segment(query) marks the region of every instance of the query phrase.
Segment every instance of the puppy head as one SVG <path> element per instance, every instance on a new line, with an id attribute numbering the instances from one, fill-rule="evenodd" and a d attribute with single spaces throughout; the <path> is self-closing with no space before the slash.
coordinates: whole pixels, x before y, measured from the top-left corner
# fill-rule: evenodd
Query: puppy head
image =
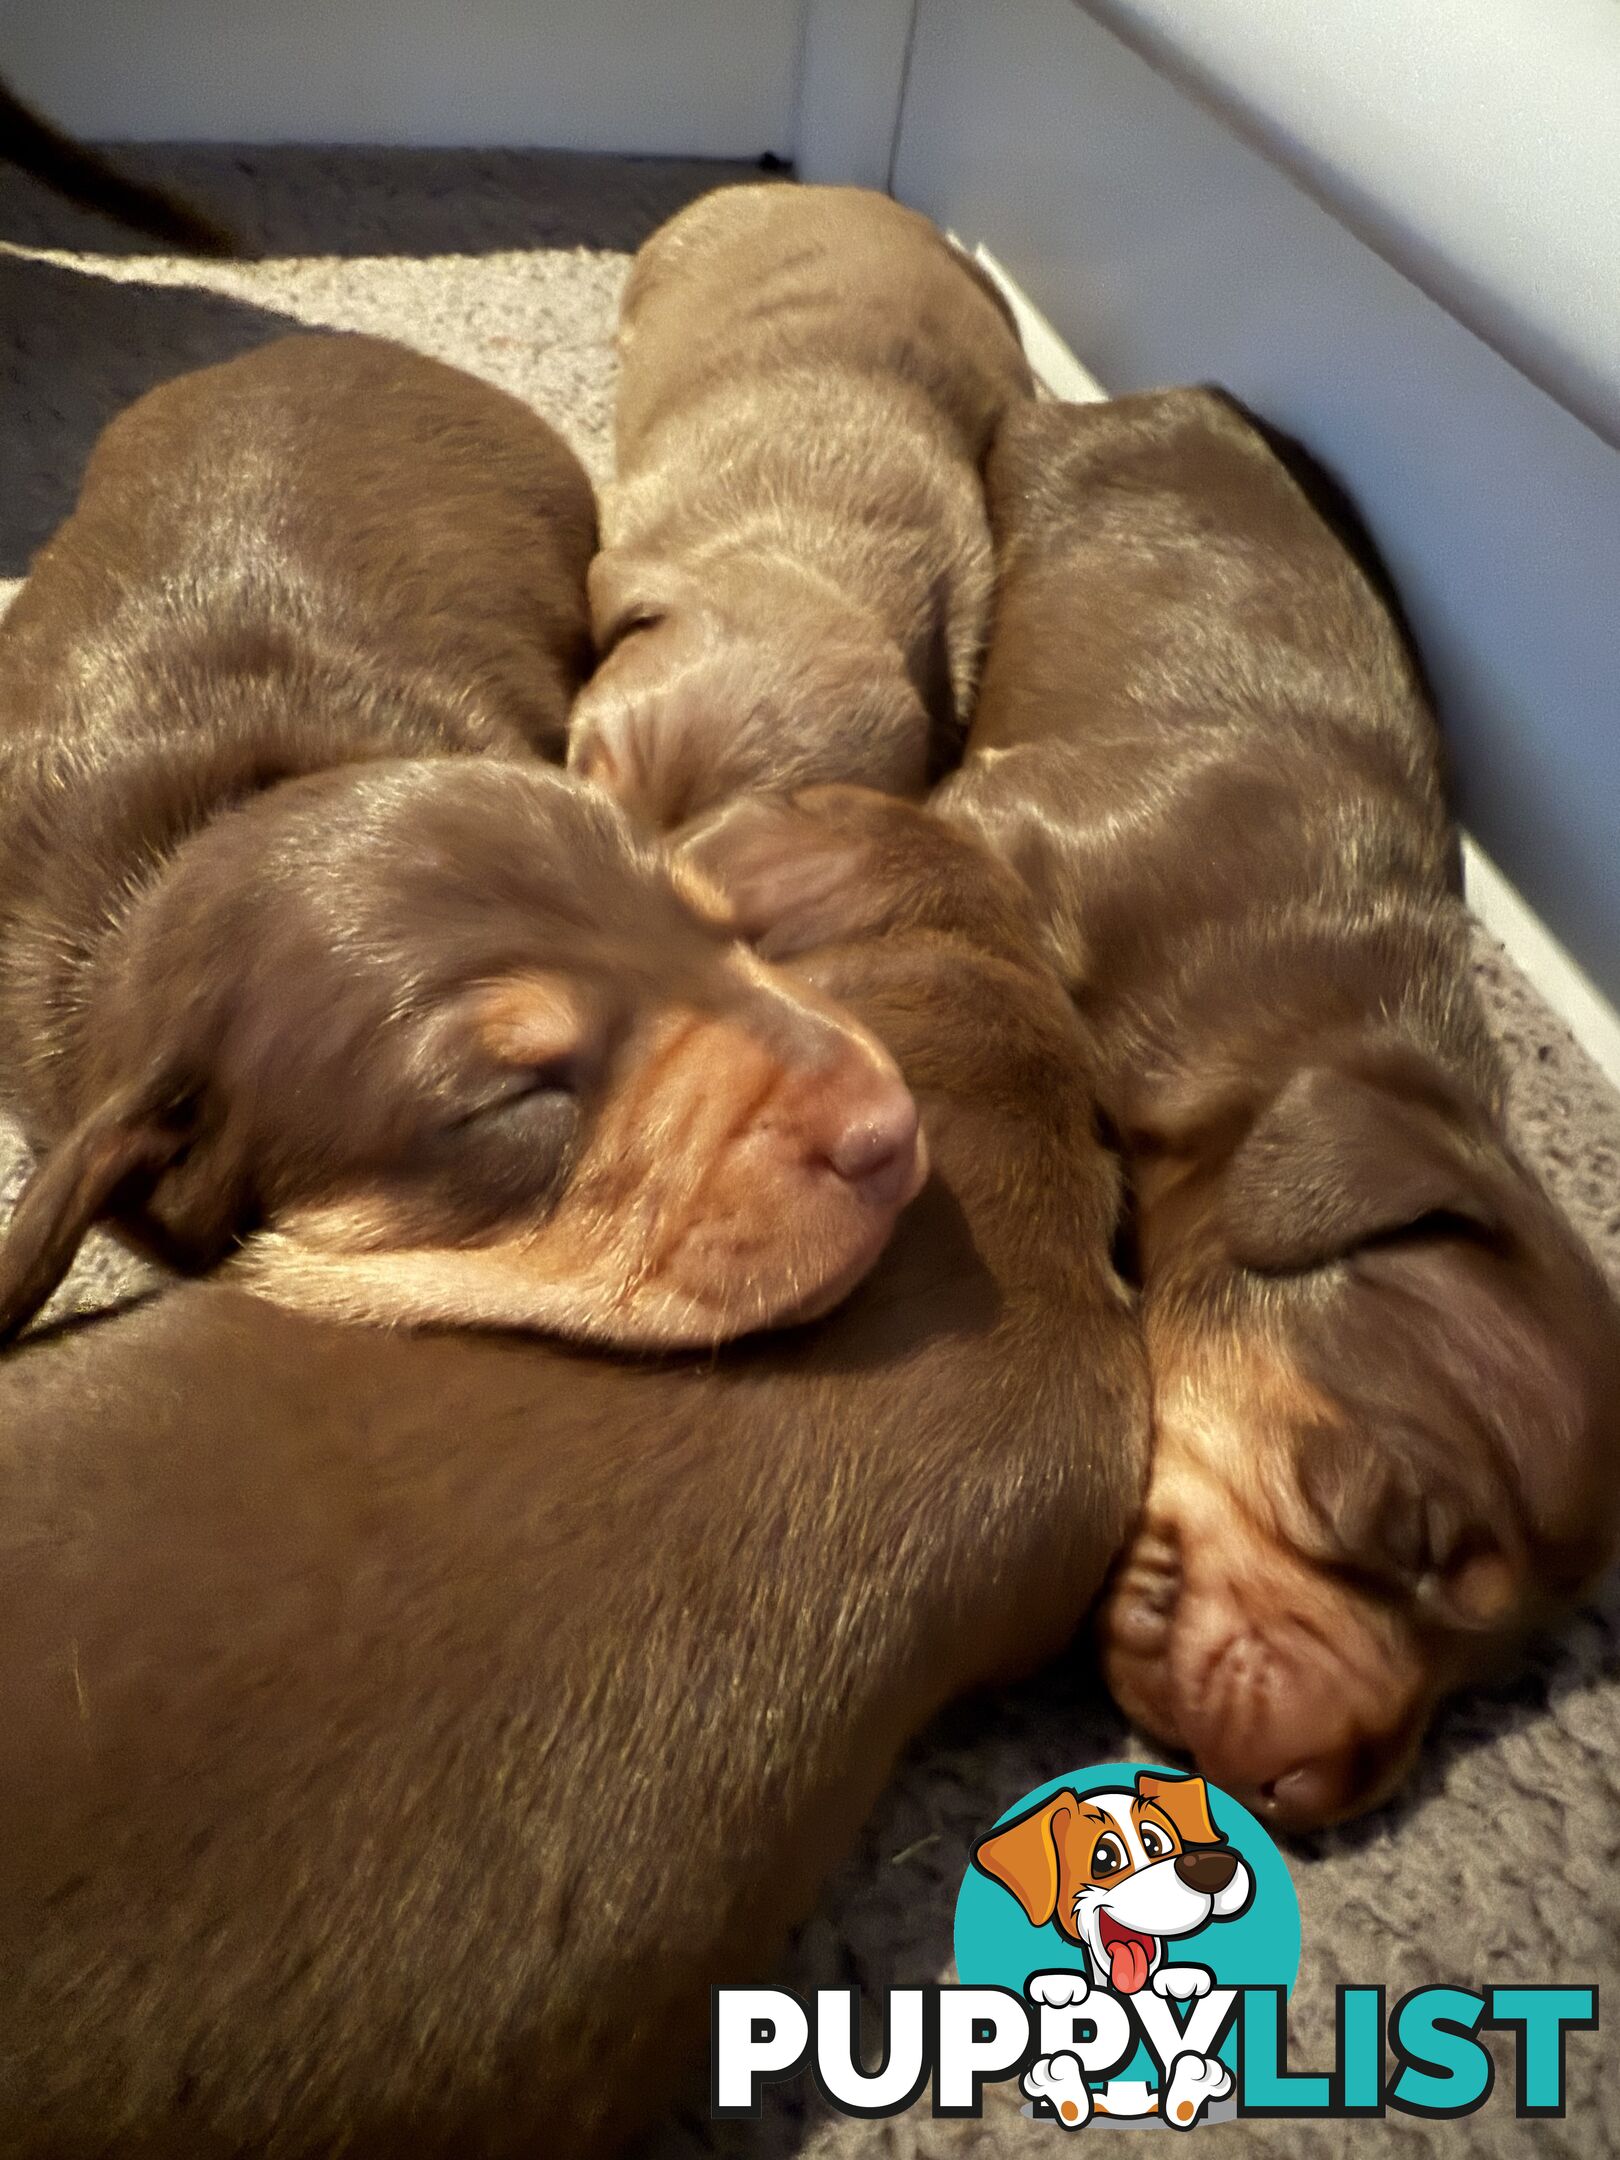
<path id="1" fill-rule="evenodd" d="M 763 787 L 795 788 L 838 779 L 903 795 L 920 796 L 927 782 L 928 722 L 922 699 L 877 626 L 801 576 L 766 565 L 728 565 L 705 585 L 683 570 L 620 552 L 599 555 L 589 577 L 600 665 L 573 709 L 568 760 L 571 769 L 601 784 L 642 822 L 667 831 L 737 794 Z"/>
<path id="2" fill-rule="evenodd" d="M 931 1141 L 949 1152 L 953 1196 L 983 1214 L 987 1239 L 1005 1227 L 1007 1244 L 993 1263 L 1011 1278 L 1038 1252 L 1073 1270 L 1074 1296 L 1099 1316 L 1091 1381 L 1116 1378 L 1136 1397 L 1141 1346 L 1109 1254 L 1120 1203 L 1119 1167 L 1099 1138 L 1089 1077 L 1096 1053 L 1074 1002 L 1042 956 L 1040 929 L 1028 889 L 969 832 L 919 806 L 858 787 L 828 785 L 786 796 L 739 798 L 685 834 L 680 858 L 723 887 L 737 926 L 761 955 L 819 993 L 851 1005 L 894 1052 L 925 1110 Z M 1107 1506 L 1094 1485 L 1092 1527 L 1102 1551 L 1115 1549 L 1139 1494 L 1133 1449 L 1098 1453 L 1121 1478 Z M 1043 1166 L 1025 1174 L 1016 1211 L 1008 1205 L 1008 1160 Z M 1099 1345 L 1112 1326 L 1119 1322 L 1118 1359 L 1101 1357 Z"/>
<path id="3" fill-rule="evenodd" d="M 544 768 L 455 759 L 363 767 L 282 785 L 196 835 L 135 907 L 114 960 L 94 988 L 89 1113 L 45 1161 L 5 1247 L 0 1303 L 12 1328 L 40 1302 L 91 1219 L 114 1214 L 171 1257 L 206 1266 L 246 1235 L 235 1266 L 252 1286 L 280 1301 L 345 1318 L 528 1326 L 638 1349 L 701 1345 L 825 1310 L 869 1268 L 926 1170 L 914 1103 L 888 1053 L 831 1002 L 777 974 L 739 943 L 712 889 L 638 840 L 605 797 Z"/>
<path id="4" fill-rule="evenodd" d="M 1401 1782 L 1439 1698 L 1502 1664 L 1530 1632 L 1584 1592 L 1615 1550 L 1620 1481 L 1620 1312 L 1578 1242 L 1496 1134 L 1492 1120 L 1414 1053 L 1353 1054 L 1298 1073 L 1257 1113 L 1173 1142 L 1143 1173 L 1138 1203 L 1150 1294 L 1145 1318 L 1155 1387 L 1155 1461 L 1147 1509 L 1100 1616 L 1105 1667 L 1129 1714 L 1281 1827 L 1307 1828 L 1375 1806 Z"/>
<path id="5" fill-rule="evenodd" d="M 1015 1896 L 1033 1925 L 1056 1924 L 1060 1933 L 1087 1948 L 1094 1973 L 1119 1993 L 1135 1993 L 1162 1962 L 1164 1942 L 1190 1935 L 1214 1919 L 1236 1917 L 1253 1897 L 1253 1879 L 1240 1857 L 1226 1844 L 1211 1815 L 1205 1780 L 1142 1772 L 1131 1789 L 1078 1795 L 1066 1789 L 978 1843 L 973 1863 Z"/>

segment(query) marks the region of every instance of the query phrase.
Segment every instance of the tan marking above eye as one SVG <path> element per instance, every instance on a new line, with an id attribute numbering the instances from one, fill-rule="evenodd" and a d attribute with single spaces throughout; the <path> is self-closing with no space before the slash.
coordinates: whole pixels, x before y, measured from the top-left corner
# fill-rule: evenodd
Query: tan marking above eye
<path id="1" fill-rule="evenodd" d="M 504 1065 L 542 1066 L 574 1055 L 591 1040 L 595 1028 L 589 1000 L 569 977 L 545 971 L 510 976 L 485 986 L 473 995 L 472 1021 L 489 1053 Z"/>

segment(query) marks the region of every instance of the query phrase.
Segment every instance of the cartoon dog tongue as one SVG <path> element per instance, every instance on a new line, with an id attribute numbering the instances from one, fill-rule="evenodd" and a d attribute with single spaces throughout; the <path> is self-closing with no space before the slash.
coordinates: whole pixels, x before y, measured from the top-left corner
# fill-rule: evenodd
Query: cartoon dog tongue
<path id="1" fill-rule="evenodd" d="M 1152 1957 L 1153 1944 L 1151 1937 L 1122 1927 L 1105 1913 L 1100 1916 L 1101 1941 L 1110 1963 L 1110 1986 L 1116 1994 L 1126 1995 L 1139 1991 L 1147 1981 Z"/>

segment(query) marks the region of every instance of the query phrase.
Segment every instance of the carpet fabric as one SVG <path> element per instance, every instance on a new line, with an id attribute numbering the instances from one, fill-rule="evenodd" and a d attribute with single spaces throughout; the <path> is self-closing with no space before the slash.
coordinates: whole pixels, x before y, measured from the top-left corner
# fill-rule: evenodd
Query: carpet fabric
<path id="1" fill-rule="evenodd" d="M 141 151 L 130 162 L 193 191 L 263 251 L 251 264 L 199 265 L 144 252 L 8 173 L 0 173 L 0 600 L 70 504 L 86 451 L 106 419 L 149 384 L 303 325 L 395 335 L 529 398 L 566 433 L 598 478 L 607 476 L 614 314 L 629 251 L 683 200 L 741 169 L 698 164 L 517 153 L 281 149 Z M 1372 1822 L 1307 1841 L 1291 1855 L 1304 1913 L 1304 1958 L 1293 2018 L 1294 2063 L 1319 2068 L 1330 2059 L 1334 1984 L 1383 1982 L 1391 2001 L 1424 1982 L 1595 1981 L 1620 1996 L 1620 1591 L 1612 1582 L 1509 1686 L 1457 1702 L 1441 1720 L 1413 1790 Z M 1034 1784 L 1099 1759 L 1143 1754 L 1076 1660 L 1017 1691 L 954 1711 L 910 1751 L 863 1842 L 799 1937 L 788 1974 L 795 1985 L 905 1986 L 950 1974 L 952 1907 L 972 1839 Z M 1513 1124 L 1524 1150 L 1620 1283 L 1620 1101 L 1497 946 L 1478 936 L 1476 977 L 1513 1065 Z M 1455 2126 L 1401 2116 L 1349 2124 L 1237 2123 L 1220 2128 L 1221 2151 L 1294 2156 L 1551 2153 L 1579 2160 L 1620 2151 L 1620 2113 L 1611 2100 L 1615 2039 L 1602 2030 L 1570 2039 L 1570 2107 L 1565 2121 L 1516 2122 L 1506 2055 L 1487 2110 Z M 756 2125 L 708 2126 L 698 2110 L 652 2141 L 657 2160 L 705 2156 L 1011 2156 L 1061 2132 L 1021 2121 L 1013 2087 L 990 2088 L 982 2122 L 936 2122 L 918 2110 L 889 2124 L 839 2120 L 794 2084 Z M 141 1270 L 105 1241 L 86 1254 L 56 1309 L 99 1308 L 140 1285 Z M 0 1128 L 0 1208 L 24 1168 L 14 1133 Z"/>

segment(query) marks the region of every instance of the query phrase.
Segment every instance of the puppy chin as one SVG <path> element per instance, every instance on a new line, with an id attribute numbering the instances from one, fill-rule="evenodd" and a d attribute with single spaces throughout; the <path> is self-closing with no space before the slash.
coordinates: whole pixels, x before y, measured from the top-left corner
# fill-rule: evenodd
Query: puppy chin
<path id="1" fill-rule="evenodd" d="M 498 1248 L 427 1248 L 344 1250 L 289 1230 L 264 1232 L 251 1240 L 224 1272 L 237 1286 L 278 1305 L 316 1317 L 377 1326 L 458 1327 L 536 1331 L 574 1340 L 609 1342 L 628 1348 L 669 1347 L 703 1339 L 694 1315 L 684 1309 L 659 1310 L 655 1300 L 641 1300 L 633 1314 L 617 1309 L 603 1284 L 547 1280 L 532 1267 L 523 1269 L 521 1255 Z"/>
<path id="2" fill-rule="evenodd" d="M 378 1249 L 334 1244 L 324 1215 L 256 1235 L 222 1271 L 236 1286 L 285 1308 L 336 1321 L 373 1325 L 521 1330 L 635 1354 L 711 1350 L 745 1335 L 819 1319 L 845 1300 L 878 1260 L 892 1233 L 894 1216 L 886 1210 L 866 1210 L 833 1245 L 834 1260 L 774 1250 L 755 1257 L 729 1252 L 721 1265 L 712 1254 L 658 1279 L 637 1275 L 634 1265 L 547 1274 L 543 1240 L 476 1247 Z"/>
<path id="3" fill-rule="evenodd" d="M 757 1305 L 758 1317 L 749 1322 L 749 1330 L 797 1326 L 822 1319 L 843 1304 L 874 1268 L 891 1241 L 901 1212 L 916 1199 L 930 1176 L 927 1145 L 919 1133 L 914 1157 L 899 1182 L 875 1204 L 852 1196 L 836 1207 L 833 1227 L 806 1252 L 786 1253 L 775 1249 L 761 1253 L 753 1266 L 733 1264 L 730 1270 L 743 1306 Z M 745 1332 L 741 1326 L 732 1326 L 730 1333 Z"/>

